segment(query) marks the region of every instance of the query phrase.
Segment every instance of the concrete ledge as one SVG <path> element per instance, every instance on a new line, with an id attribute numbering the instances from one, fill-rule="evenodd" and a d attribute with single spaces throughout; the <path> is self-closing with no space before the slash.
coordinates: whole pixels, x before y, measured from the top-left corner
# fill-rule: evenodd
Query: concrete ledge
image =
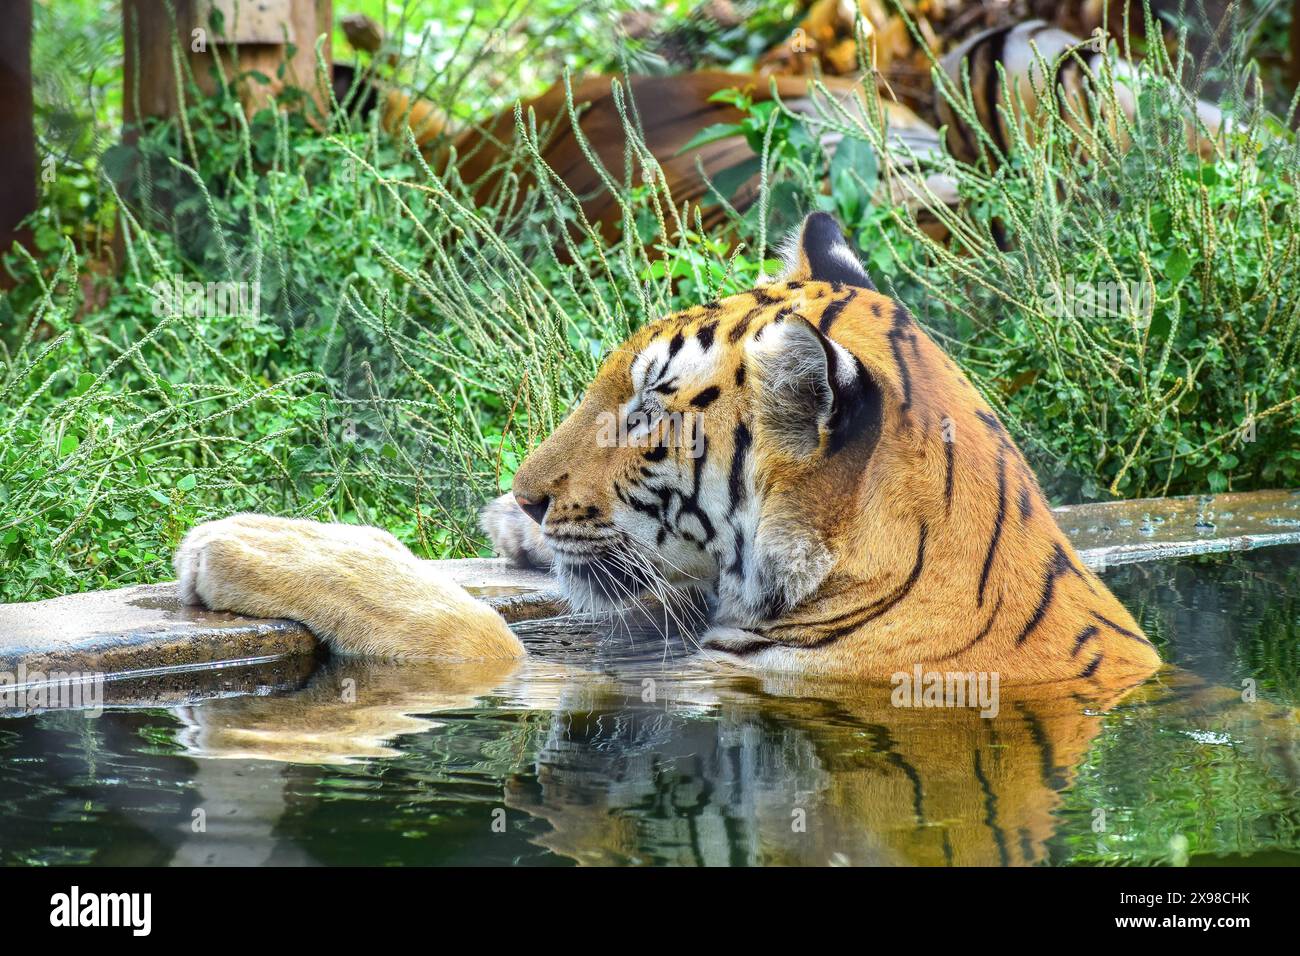
<path id="1" fill-rule="evenodd" d="M 76 671 L 138 680 L 237 662 L 312 655 L 317 642 L 303 626 L 289 621 L 257 619 L 181 606 L 170 583 L 67 596 L 28 604 L 0 605 L 0 671 L 14 673 L 21 665 L 27 672 Z M 1055 509 L 1056 518 L 1090 567 L 1300 542 L 1300 492 L 1268 491 L 1203 497 L 1152 499 L 1071 506 Z M 453 579 L 492 604 L 512 623 L 562 616 L 566 610 L 548 575 L 516 569 L 495 558 L 437 562 Z"/>
<path id="2" fill-rule="evenodd" d="M 206 667 L 217 663 L 315 653 L 316 641 L 307 629 L 294 621 L 252 618 L 180 605 L 172 582 L 76 594 L 36 602 L 0 605 L 0 670 L 14 672 L 20 664 L 29 672 L 74 671 L 112 675 Z M 566 611 L 549 575 L 514 568 L 498 558 L 433 562 L 461 585 L 493 605 L 511 622 L 556 616 Z"/>
<path id="3" fill-rule="evenodd" d="M 1068 506 L 1053 509 L 1057 520 L 1071 540 L 1084 563 L 1096 569 L 1114 565 L 1180 557 L 1192 554 L 1250 550 L 1261 547 L 1300 543 L 1300 491 L 1271 490 L 1255 492 L 1133 500 Z"/>
<path id="4" fill-rule="evenodd" d="M 251 618 L 181 606 L 170 583 L 70 595 L 28 604 L 0 605 L 0 668 L 13 671 L 21 662 L 28 671 L 68 671 L 114 673 L 313 652 L 316 641 L 306 629 L 293 622 Z"/>

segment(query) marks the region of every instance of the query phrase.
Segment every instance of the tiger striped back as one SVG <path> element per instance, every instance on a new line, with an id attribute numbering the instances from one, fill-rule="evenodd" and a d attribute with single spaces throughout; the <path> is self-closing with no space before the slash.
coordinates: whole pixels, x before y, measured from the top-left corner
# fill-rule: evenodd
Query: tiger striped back
<path id="1" fill-rule="evenodd" d="M 1028 141 L 1033 142 L 1035 122 L 1044 111 L 1043 96 L 1056 96 L 1063 117 L 1085 145 L 1090 144 L 1094 123 L 1105 122 L 1111 137 L 1125 149 L 1129 140 L 1125 124 L 1113 116 L 1095 115 L 1088 93 L 1094 77 L 1100 75 L 1105 57 L 1095 38 L 1083 39 L 1038 19 L 988 29 L 967 39 L 943 57 L 942 67 L 960 99 L 964 99 L 969 81 L 970 104 L 981 130 L 974 130 L 942 93 L 935 98 L 941 124 L 947 127 L 947 145 L 953 156 L 972 164 L 985 157 L 994 165 L 1002 162 L 1012 149 L 1013 136 L 1009 121 L 1020 122 Z M 1204 156 L 1210 155 L 1224 122 L 1221 110 L 1206 101 L 1197 101 L 1186 122 L 1189 147 Z M 1134 77 L 1134 66 L 1117 57 L 1109 65 L 1119 81 L 1113 85 L 1114 103 L 1131 124 L 1136 106 L 1133 89 L 1124 79 Z M 1097 100 L 1105 105 L 1110 99 L 1102 96 Z"/>

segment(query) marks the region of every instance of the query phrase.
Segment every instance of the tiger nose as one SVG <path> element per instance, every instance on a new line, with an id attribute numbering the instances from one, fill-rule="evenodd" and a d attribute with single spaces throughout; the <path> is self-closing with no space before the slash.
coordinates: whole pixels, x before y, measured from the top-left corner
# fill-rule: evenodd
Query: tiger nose
<path id="1" fill-rule="evenodd" d="M 542 496 L 536 499 L 529 499 L 516 493 L 515 498 L 521 509 L 540 526 L 544 518 L 548 508 L 550 500 L 548 496 Z"/>

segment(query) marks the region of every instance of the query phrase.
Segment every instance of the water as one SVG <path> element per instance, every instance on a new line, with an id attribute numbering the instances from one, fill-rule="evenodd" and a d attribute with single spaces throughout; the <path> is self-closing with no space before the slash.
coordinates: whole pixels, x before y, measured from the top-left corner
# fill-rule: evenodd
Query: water
<path id="1" fill-rule="evenodd" d="M 1179 669 L 1162 674 L 1119 702 L 1003 689 L 998 717 L 986 720 L 972 710 L 895 708 L 888 689 L 725 675 L 686 661 L 643 623 L 597 638 L 530 636 L 539 659 L 525 668 L 386 666 L 302 659 L 110 686 L 120 705 L 95 718 L 68 711 L 0 718 L 0 862 L 23 863 L 154 864 L 827 864 L 1300 863 L 1300 546 L 1117 568 L 1106 579 Z"/>

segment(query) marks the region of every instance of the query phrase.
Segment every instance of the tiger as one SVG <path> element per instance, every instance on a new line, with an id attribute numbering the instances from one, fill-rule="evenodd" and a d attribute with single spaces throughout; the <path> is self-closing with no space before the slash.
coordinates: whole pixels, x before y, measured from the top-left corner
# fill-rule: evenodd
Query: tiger
<path id="1" fill-rule="evenodd" d="M 996 674 L 1004 686 L 1086 682 L 1098 688 L 1133 687 L 1161 667 L 1158 652 L 1132 616 L 1080 559 L 1055 520 L 1035 475 L 993 408 L 901 303 L 878 292 L 832 216 L 814 212 L 782 249 L 787 268 L 769 283 L 650 322 L 607 356 L 572 413 L 519 465 L 510 492 L 487 505 L 482 523 L 496 551 L 516 563 L 546 565 L 575 610 L 606 611 L 644 594 L 700 594 L 706 618 L 695 637 L 697 653 L 720 666 L 874 684 L 919 666 Z M 300 621 L 337 655 L 451 661 L 521 661 L 529 652 L 499 612 L 448 580 L 386 531 L 369 527 L 243 514 L 201 524 L 185 535 L 173 558 L 181 599 L 213 609 Z"/>
<path id="2" fill-rule="evenodd" d="M 1043 98 L 1054 96 L 1060 115 L 1090 153 L 1102 152 L 1104 146 L 1096 142 L 1093 130 L 1104 125 L 1115 144 L 1126 151 L 1137 119 L 1139 70 L 1133 63 L 1113 54 L 1098 36 L 1080 37 L 1037 18 L 990 28 L 974 34 L 945 54 L 940 63 L 948 92 L 969 106 L 967 112 L 957 109 L 943 92 L 935 97 L 935 107 L 950 156 L 973 165 L 982 159 L 997 167 L 1016 145 L 1011 123 L 1016 122 L 1029 143 L 1041 134 L 1042 121 L 1049 108 Z M 1219 107 L 1205 100 L 1182 97 L 1177 88 L 1162 79 L 1167 98 L 1181 106 L 1188 150 L 1207 160 L 1213 158 L 1222 134 L 1233 128 Z M 1109 69 L 1116 81 L 1099 87 L 1097 80 Z M 967 115 L 978 121 L 978 130 L 968 122 Z"/>
<path id="3" fill-rule="evenodd" d="M 859 81 L 829 75 L 818 82 L 827 99 L 802 76 L 760 76 L 709 70 L 663 76 L 636 74 L 624 76 L 625 95 L 637 114 L 637 137 L 652 156 L 676 209 L 689 203 L 700 216 L 700 227 L 707 232 L 720 230 L 731 211 L 744 213 L 757 201 L 759 177 L 754 153 L 739 129 L 744 113 L 722 93 L 736 90 L 756 104 L 778 100 L 796 114 L 813 115 L 830 101 L 853 116 L 863 116 Z M 443 172 L 454 156 L 457 176 L 472 187 L 477 205 L 495 207 L 516 178 L 523 193 L 535 182 L 535 169 L 511 162 L 527 152 L 515 139 L 518 133 L 513 107 L 458 130 L 430 100 L 407 95 L 341 64 L 334 65 L 335 99 L 363 118 L 376 113 L 380 128 L 401 144 L 409 134 L 430 166 Z M 616 238 L 623 212 L 618 195 L 605 188 L 608 170 L 621 170 L 628 141 L 624 106 L 610 76 L 595 75 L 569 82 L 561 81 L 520 105 L 524 115 L 534 116 L 539 130 L 538 155 L 580 201 L 583 216 L 609 240 Z M 897 150 L 889 159 L 901 172 L 912 167 L 912 157 L 934 157 L 939 151 L 939 133 L 903 104 L 883 99 L 879 104 Z M 930 176 L 930 187 L 947 202 L 955 203 L 956 195 L 944 176 Z M 731 127 L 736 131 L 695 145 L 699 129 Z M 740 172 L 742 180 L 726 188 L 725 204 L 715 201 L 716 186 Z M 919 206 L 917 192 L 897 186 L 894 200 Z M 827 134 L 823 140 L 832 150 L 840 135 Z M 578 110 L 569 115 L 570 99 Z M 579 116 L 577 136 L 572 121 Z"/>

